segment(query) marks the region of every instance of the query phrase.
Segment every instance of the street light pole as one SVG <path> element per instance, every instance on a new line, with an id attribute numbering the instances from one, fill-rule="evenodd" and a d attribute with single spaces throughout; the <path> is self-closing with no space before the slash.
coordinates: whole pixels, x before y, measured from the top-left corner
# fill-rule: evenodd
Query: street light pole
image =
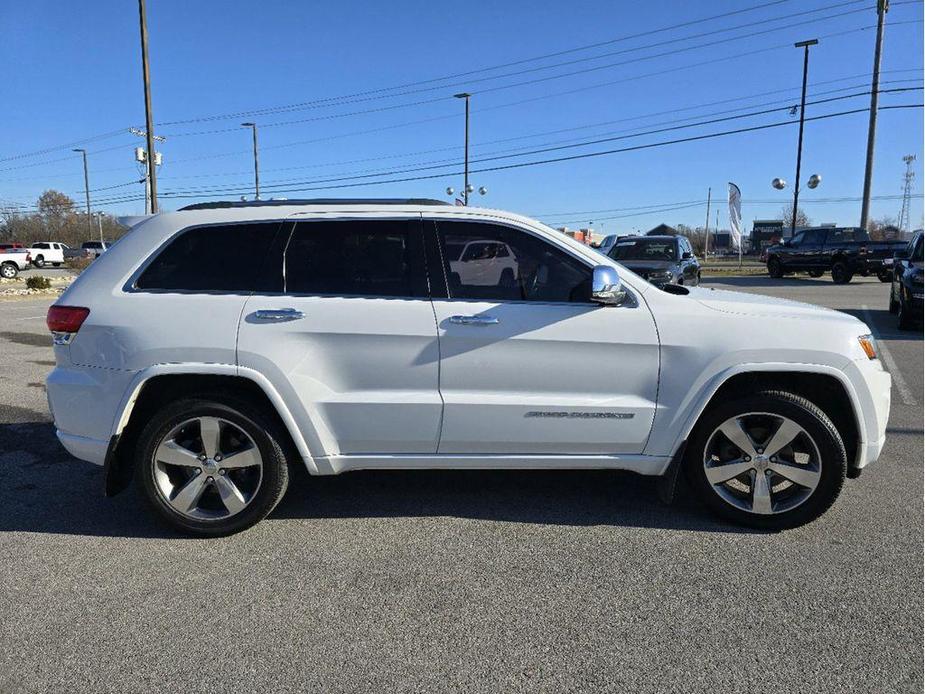
<path id="1" fill-rule="evenodd" d="M 91 236 L 93 232 L 91 213 L 91 208 L 89 186 L 88 172 L 87 153 L 85 149 L 77 148 L 73 152 L 79 152 L 82 154 L 85 184 L 86 210 L 88 227 Z"/>
<path id="2" fill-rule="evenodd" d="M 465 142 L 464 165 L 464 183 L 463 194 L 464 204 L 468 206 L 469 186 L 468 172 L 469 148 L 469 115 L 470 111 L 469 107 L 471 94 L 467 93 L 454 94 L 455 98 L 465 99 Z"/>
<path id="3" fill-rule="evenodd" d="M 139 6 L 141 41 L 143 71 L 144 93 L 146 117 L 146 140 L 148 155 L 147 161 L 148 167 L 148 176 L 151 198 L 151 214 L 158 213 L 156 170 L 154 152 L 154 129 L 150 85 L 150 73 L 148 57 L 148 34 L 147 30 L 145 0 L 139 0 Z"/>
<path id="4" fill-rule="evenodd" d="M 259 173 L 258 150 L 258 144 L 257 127 L 256 123 L 250 122 L 246 122 L 241 124 L 244 127 L 249 127 L 252 129 L 253 141 L 254 174 L 255 180 L 255 199 L 259 199 Z"/>
<path id="5" fill-rule="evenodd" d="M 882 44 L 884 32 L 885 15 L 889 7 L 889 0 L 877 0 L 878 21 L 871 92 L 870 110 L 865 172 L 862 197 L 862 207 L 860 225 L 862 229 L 867 229 L 869 217 L 876 129 L 879 95 L 879 86 Z"/>
<path id="6" fill-rule="evenodd" d="M 794 197 L 793 210 L 791 224 L 791 236 L 794 234 L 798 208 L 798 200 L 800 184 L 800 175 L 802 151 L 805 113 L 808 67 L 809 51 L 809 47 L 818 44 L 818 39 L 804 41 L 795 43 L 794 46 L 804 48 L 804 55 L 800 117 L 797 155 L 796 172 L 794 187 Z"/>

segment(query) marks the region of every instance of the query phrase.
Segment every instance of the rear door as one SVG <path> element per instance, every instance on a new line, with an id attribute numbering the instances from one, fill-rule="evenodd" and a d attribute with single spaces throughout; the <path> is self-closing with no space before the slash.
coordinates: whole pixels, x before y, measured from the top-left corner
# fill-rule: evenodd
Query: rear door
<path id="1" fill-rule="evenodd" d="M 432 291 L 440 339 L 440 391 L 445 402 L 439 453 L 537 455 L 641 453 L 649 433 L 655 409 L 659 362 L 658 341 L 652 316 L 641 300 L 632 299 L 620 308 L 590 303 L 591 264 L 529 230 L 504 224 L 438 218 L 424 223 L 426 232 L 435 238 L 446 259 L 448 250 L 474 243 L 502 245 L 510 251 L 512 282 L 503 271 L 489 285 L 477 266 L 492 259 L 473 257 L 470 268 L 443 262 L 448 292 Z M 480 282 L 466 282 L 476 276 Z"/>
<path id="2" fill-rule="evenodd" d="M 355 214 L 309 219 L 296 216 L 281 259 L 284 282 L 282 293 L 254 293 L 244 308 L 239 332 L 238 364 L 264 373 L 286 400 L 315 457 L 369 454 L 436 453 L 442 407 L 438 388 L 439 356 L 435 318 L 429 297 L 420 216 L 410 219 Z"/>

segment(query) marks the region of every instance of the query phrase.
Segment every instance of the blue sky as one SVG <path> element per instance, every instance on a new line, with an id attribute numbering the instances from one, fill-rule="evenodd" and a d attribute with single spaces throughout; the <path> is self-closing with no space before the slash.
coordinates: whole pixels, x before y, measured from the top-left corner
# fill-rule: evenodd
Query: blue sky
<path id="1" fill-rule="evenodd" d="M 798 104 L 803 55 L 792 42 L 819 36 L 811 53 L 809 101 L 846 96 L 869 90 L 874 33 L 875 0 L 714 0 L 710 2 L 470 2 L 459 4 L 396 1 L 388 3 L 233 2 L 148 0 L 155 131 L 166 136 L 158 188 L 191 198 L 161 196 L 162 208 L 173 209 L 198 199 L 237 198 L 252 186 L 250 133 L 238 123 L 252 119 L 260 125 L 262 197 L 361 196 L 446 197 L 446 186 L 460 187 L 462 150 L 462 103 L 451 96 L 458 91 L 472 91 L 471 157 L 473 170 L 602 151 L 797 119 L 784 111 L 679 129 L 683 125 Z M 43 189 L 58 188 L 83 201 L 81 158 L 67 147 L 31 154 L 98 135 L 107 135 L 87 143 L 94 207 L 127 215 L 143 211 L 142 188 L 132 149 L 143 142 L 126 131 L 144 122 L 136 3 L 127 0 L 80 3 L 37 1 L 0 4 L 0 61 L 7 67 L 0 132 L 0 203 L 32 204 Z M 472 173 L 471 182 L 490 191 L 475 203 L 522 212 L 555 224 L 603 227 L 606 232 L 645 230 L 660 222 L 703 225 L 707 187 L 720 202 L 720 226 L 726 226 L 726 181 L 737 181 L 743 193 L 743 221 L 777 216 L 792 194 L 769 186 L 775 175 L 793 182 L 797 127 L 788 125 L 717 138 L 508 170 Z M 803 175 L 821 174 L 823 185 L 800 195 L 813 222 L 858 223 L 859 201 L 822 201 L 861 196 L 868 115 L 858 113 L 806 123 Z M 922 103 L 922 2 L 893 2 L 889 13 L 882 69 L 883 89 L 917 88 L 881 96 L 881 106 Z M 881 111 L 873 189 L 876 196 L 901 195 L 904 154 L 916 153 L 917 192 L 922 190 L 922 108 Z M 807 117 L 865 108 L 870 97 L 856 96 L 807 107 Z M 304 189 L 375 180 L 427 175 L 437 178 L 360 187 Z M 901 199 L 874 200 L 872 216 L 898 215 Z M 655 30 L 760 5 L 760 9 L 659 32 Z M 922 196 L 918 192 L 912 208 L 912 227 L 922 226 Z M 201 119 L 262 109 L 279 110 L 227 118 Z M 623 137 L 583 147 L 565 147 L 581 141 Z M 427 170 L 381 176 L 376 174 L 426 166 Z M 553 147 L 562 149 L 515 157 L 511 154 Z M 426 80 L 434 81 L 392 91 L 376 91 Z M 521 62 L 539 56 L 567 51 L 555 57 Z M 366 93 L 349 99 L 320 100 Z"/>

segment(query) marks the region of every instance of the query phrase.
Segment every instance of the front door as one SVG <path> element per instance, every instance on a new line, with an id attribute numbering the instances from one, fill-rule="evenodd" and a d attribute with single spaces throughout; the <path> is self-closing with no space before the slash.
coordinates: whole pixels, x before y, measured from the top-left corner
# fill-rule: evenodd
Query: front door
<path id="1" fill-rule="evenodd" d="M 353 215 L 349 217 L 296 222 L 281 259 L 285 283 L 282 293 L 252 295 L 243 310 L 238 341 L 238 363 L 267 375 L 289 405 L 315 457 L 391 453 L 436 453 L 442 405 L 438 389 L 439 357 L 436 326 L 428 291 L 420 220 L 385 219 Z"/>
<path id="2" fill-rule="evenodd" d="M 606 307 L 590 302 L 591 264 L 528 230 L 493 223 L 438 219 L 425 222 L 425 233 L 437 234 L 447 281 L 447 298 L 433 298 L 440 341 L 440 391 L 445 403 L 439 454 L 505 454 L 541 455 L 642 453 L 655 411 L 659 358 L 658 341 L 652 316 L 639 297 L 631 297 L 623 307 Z M 477 244 L 509 252 L 510 264 L 501 272 L 480 267 L 497 261 L 482 254 L 466 255 L 464 249 Z"/>

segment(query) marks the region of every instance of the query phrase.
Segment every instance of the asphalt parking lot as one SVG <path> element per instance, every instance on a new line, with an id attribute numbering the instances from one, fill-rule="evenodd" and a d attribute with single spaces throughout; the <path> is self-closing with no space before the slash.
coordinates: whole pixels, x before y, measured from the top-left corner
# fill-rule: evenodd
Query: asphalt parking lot
<path id="1" fill-rule="evenodd" d="M 753 533 L 717 522 L 686 497 L 667 508 L 658 501 L 653 480 L 612 472 L 361 472 L 331 478 L 297 479 L 273 516 L 240 536 L 208 541 L 180 538 L 156 525 L 133 493 L 104 499 L 99 468 L 71 458 L 55 441 L 42 384 L 54 358 L 43 322 L 48 300 L 9 300 L 0 303 L 0 692 L 497 691 L 630 691 L 921 692 L 923 687 L 923 333 L 898 331 L 886 310 L 888 286 L 869 279 L 838 287 L 829 280 L 751 278 L 711 280 L 708 286 L 763 293 L 830 306 L 859 316 L 875 329 L 894 380 L 893 405 L 884 456 L 857 480 L 849 481 L 834 508 L 810 526 L 778 534 Z"/>

